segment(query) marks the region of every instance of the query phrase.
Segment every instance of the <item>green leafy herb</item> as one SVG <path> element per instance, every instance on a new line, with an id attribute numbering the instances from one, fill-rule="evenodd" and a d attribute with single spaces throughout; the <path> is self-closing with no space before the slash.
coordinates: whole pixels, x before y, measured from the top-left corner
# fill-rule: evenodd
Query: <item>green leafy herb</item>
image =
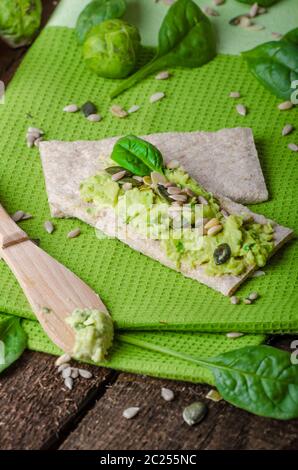
<path id="1" fill-rule="evenodd" d="M 291 84 L 293 81 L 298 80 L 298 28 L 288 33 L 279 41 L 273 41 L 262 44 L 251 50 L 241 53 L 247 62 L 250 70 L 257 79 L 266 87 L 279 98 L 289 100 L 293 91 Z"/>
<path id="2" fill-rule="evenodd" d="M 77 37 L 80 44 L 83 44 L 88 32 L 95 26 L 106 20 L 110 19 L 121 18 L 124 14 L 126 10 L 126 4 L 125 0 L 94 0 L 86 6 L 81 13 L 78 18 L 76 26 Z"/>
<path id="3" fill-rule="evenodd" d="M 40 26 L 42 7 L 41 0 L 1 0 L 0 15 L 0 37 L 8 43 L 12 47 L 20 47 L 31 43 L 35 36 Z"/>
<path id="4" fill-rule="evenodd" d="M 267 7 L 271 6 L 275 4 L 281 0 L 258 0 L 258 5 L 263 7 Z M 252 5 L 257 2 L 254 1 L 256 0 L 237 0 L 238 2 L 247 4 Z"/>
<path id="5" fill-rule="evenodd" d="M 225 353 L 213 358 L 202 359 L 192 356 L 129 336 L 119 335 L 118 339 L 123 342 L 176 357 L 209 369 L 213 373 L 217 389 L 224 399 L 234 405 L 257 415 L 285 420 L 298 417 L 298 365 L 291 364 L 291 357 L 289 353 L 269 346 L 248 346 Z"/>
<path id="6" fill-rule="evenodd" d="M 21 325 L 19 318 L 14 317 L 10 317 L 0 321 L 0 373 L 11 365 L 15 361 L 20 357 L 26 347 L 27 343 L 27 336 Z"/>
<path id="7" fill-rule="evenodd" d="M 185 67 L 199 67 L 213 59 L 216 54 L 216 41 L 212 26 L 209 20 L 192 0 L 177 0 L 170 8 L 161 26 L 159 33 L 159 42 L 157 52 L 154 59 L 130 77 L 120 84 L 118 88 L 112 93 L 111 97 L 114 98 L 146 77 L 151 74 L 170 67 L 182 66 Z"/>
<path id="8" fill-rule="evenodd" d="M 149 175 L 152 170 L 163 174 L 163 159 L 159 150 L 152 144 L 133 135 L 129 135 L 119 139 L 114 146 L 111 158 L 122 167 L 136 175 L 141 176 Z"/>

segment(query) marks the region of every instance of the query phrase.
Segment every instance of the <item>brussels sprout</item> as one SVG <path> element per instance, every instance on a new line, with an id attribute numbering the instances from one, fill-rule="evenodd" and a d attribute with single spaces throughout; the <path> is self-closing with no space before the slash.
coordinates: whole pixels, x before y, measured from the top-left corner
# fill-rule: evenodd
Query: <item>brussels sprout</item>
<path id="1" fill-rule="evenodd" d="M 100 76 L 107 78 L 123 78 L 132 72 L 136 65 L 137 55 L 140 45 L 140 36 L 137 28 L 122 20 L 115 19 L 113 20 L 107 20 L 96 26 L 91 29 L 87 36 L 83 46 L 83 55 L 86 62 L 89 67 Z"/>
<path id="2" fill-rule="evenodd" d="M 78 18 L 76 26 L 76 30 L 79 44 L 83 44 L 87 34 L 93 26 L 95 26 L 106 20 L 110 19 L 121 18 L 124 14 L 126 10 L 126 0 L 94 0 L 86 6 L 81 13 Z"/>
<path id="3" fill-rule="evenodd" d="M 35 36 L 40 26 L 42 9 L 41 0 L 1 0 L 0 15 L 0 37 L 12 47 L 20 47 L 31 43 Z"/>

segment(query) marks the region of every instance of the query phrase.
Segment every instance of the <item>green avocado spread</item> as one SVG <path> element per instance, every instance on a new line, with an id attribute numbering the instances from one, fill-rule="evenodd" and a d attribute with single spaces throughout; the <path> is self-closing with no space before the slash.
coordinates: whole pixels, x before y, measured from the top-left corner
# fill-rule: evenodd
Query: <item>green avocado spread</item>
<path id="1" fill-rule="evenodd" d="M 67 317 L 66 322 L 75 330 L 75 343 L 73 351 L 73 356 L 78 359 L 91 360 L 95 362 L 101 362 L 105 357 L 108 350 L 111 346 L 113 341 L 114 331 L 113 323 L 111 318 L 108 314 L 95 309 L 89 309 L 76 309 L 72 312 L 71 316 Z"/>
<path id="2" fill-rule="evenodd" d="M 175 169 L 166 169 L 163 176 L 165 187 L 155 182 L 153 172 L 151 183 L 148 179 L 138 183 L 131 177 L 125 178 L 126 188 L 121 180 L 116 182 L 108 172 L 103 171 L 83 182 L 80 189 L 82 200 L 93 204 L 96 208 L 113 207 L 121 221 L 129 225 L 143 237 L 159 240 L 162 248 L 170 260 L 179 268 L 182 264 L 192 268 L 202 265 L 207 275 L 218 276 L 226 274 L 241 275 L 250 267 L 263 267 L 274 247 L 273 238 L 274 230 L 270 224 L 258 224 L 250 217 L 228 214 L 221 210 L 219 202 L 211 194 L 207 192 L 180 167 Z M 167 193 L 170 183 L 187 195 L 187 204 L 183 205 L 176 202 Z M 127 185 L 130 181 L 134 184 Z"/>

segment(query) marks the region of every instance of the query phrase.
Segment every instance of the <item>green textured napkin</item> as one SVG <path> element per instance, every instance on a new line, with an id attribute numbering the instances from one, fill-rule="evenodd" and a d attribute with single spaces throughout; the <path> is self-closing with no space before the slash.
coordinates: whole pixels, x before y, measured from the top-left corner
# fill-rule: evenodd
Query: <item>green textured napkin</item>
<path id="1" fill-rule="evenodd" d="M 11 212 L 21 209 L 34 215 L 34 219 L 20 223 L 31 237 L 40 239 L 41 247 L 67 266 L 99 293 L 120 329 L 164 329 L 213 332 L 238 331 L 257 333 L 269 333 L 298 331 L 297 292 L 297 242 L 291 242 L 274 257 L 266 268 L 266 276 L 248 281 L 239 291 L 241 298 L 256 289 L 262 297 L 253 305 L 231 305 L 229 299 L 194 281 L 189 279 L 132 250 L 117 240 L 97 240 L 92 228 L 75 220 L 55 220 L 56 230 L 51 236 L 43 228 L 44 221 L 49 219 L 49 211 L 38 150 L 26 148 L 25 136 L 28 126 L 33 125 L 45 129 L 47 139 L 62 140 L 95 139 L 128 133 L 142 134 L 167 131 L 215 130 L 226 127 L 248 126 L 253 128 L 264 174 L 270 193 L 270 201 L 253 207 L 255 211 L 260 212 L 284 225 L 295 229 L 297 225 L 297 157 L 287 147 L 288 142 L 297 140 L 297 131 L 286 138 L 281 136 L 281 130 L 285 123 L 297 121 L 297 109 L 285 112 L 277 111 L 278 100 L 262 87 L 251 75 L 240 57 L 220 55 L 204 67 L 194 70 L 175 70 L 172 78 L 161 83 L 149 78 L 121 96 L 117 102 L 126 107 L 138 103 L 142 108 L 128 119 L 117 119 L 109 113 L 109 94 L 116 82 L 99 78 L 85 68 L 72 30 L 65 28 L 46 28 L 30 50 L 15 76 L 6 94 L 6 104 L 0 107 L 1 134 L 0 139 L 0 195 L 2 204 Z M 0 311 L 33 318 L 30 308 L 14 277 L 4 263 L 0 263 Z M 104 119 L 99 123 L 90 123 L 80 113 L 73 115 L 61 112 L 64 106 L 73 102 L 81 104 L 88 100 L 95 101 Z M 239 90 L 249 111 L 245 119 L 235 112 L 235 101 L 228 97 L 230 90 Z M 159 90 L 167 93 L 164 100 L 153 105 L 148 102 L 151 94 Z M 83 232 L 80 237 L 69 241 L 65 235 L 78 225 Z"/>

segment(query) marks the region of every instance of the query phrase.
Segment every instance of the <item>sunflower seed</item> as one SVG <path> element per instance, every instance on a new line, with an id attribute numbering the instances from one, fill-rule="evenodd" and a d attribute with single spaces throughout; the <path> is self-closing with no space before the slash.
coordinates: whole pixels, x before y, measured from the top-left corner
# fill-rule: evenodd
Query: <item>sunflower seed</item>
<path id="1" fill-rule="evenodd" d="M 207 235 L 209 236 L 213 236 L 217 234 L 222 231 L 223 227 L 223 226 L 219 224 L 219 225 L 214 226 L 209 229 L 208 228 Z"/>
<path id="2" fill-rule="evenodd" d="M 136 175 L 135 174 L 132 178 L 141 183 L 143 183 L 143 177 Z"/>
<path id="3" fill-rule="evenodd" d="M 62 364 L 58 367 L 57 372 L 60 373 L 65 369 L 70 367 L 70 364 L 68 363 L 64 363 Z"/>
<path id="4" fill-rule="evenodd" d="M 32 148 L 34 145 L 36 139 L 40 137 L 38 136 L 37 138 L 36 135 L 32 134 L 28 134 L 27 137 L 27 146 L 28 148 Z"/>
<path id="5" fill-rule="evenodd" d="M 199 196 L 198 199 L 199 203 L 200 203 L 204 205 L 208 205 L 208 201 L 203 196 Z"/>
<path id="6" fill-rule="evenodd" d="M 224 217 L 224 218 L 228 218 L 229 216 L 229 214 L 226 210 L 222 209 L 221 208 L 221 212 Z"/>
<path id="7" fill-rule="evenodd" d="M 111 112 L 113 116 L 120 118 L 124 118 L 128 116 L 128 113 L 119 105 L 114 105 L 110 108 L 110 112 Z"/>
<path id="8" fill-rule="evenodd" d="M 237 91 L 233 91 L 235 92 L 230 92 L 229 97 L 235 99 L 240 98 L 241 96 L 239 92 Z"/>
<path id="9" fill-rule="evenodd" d="M 183 194 L 185 194 L 190 197 L 194 197 L 195 195 L 195 194 L 191 189 L 186 187 L 186 189 L 185 187 L 182 191 Z"/>
<path id="10" fill-rule="evenodd" d="M 83 369 L 79 369 L 79 375 L 83 378 L 88 379 L 92 378 L 92 373 L 87 370 Z"/>
<path id="11" fill-rule="evenodd" d="M 168 169 L 175 169 L 179 167 L 179 161 L 175 160 L 171 160 L 171 161 L 166 164 L 168 165 L 166 165 Z"/>
<path id="12" fill-rule="evenodd" d="M 112 175 L 112 180 L 116 182 L 120 180 L 126 176 L 126 170 L 122 171 L 121 171 Z"/>
<path id="13" fill-rule="evenodd" d="M 102 117 L 98 114 L 91 114 L 87 116 L 87 120 L 89 120 L 91 122 L 98 122 L 102 120 Z"/>
<path id="14" fill-rule="evenodd" d="M 225 0 L 213 0 L 214 5 L 219 6 L 225 3 Z"/>
<path id="15" fill-rule="evenodd" d="M 65 377 L 64 383 L 66 387 L 70 390 L 72 390 L 73 386 L 73 379 L 71 377 L 67 377 L 66 379 Z"/>
<path id="16" fill-rule="evenodd" d="M 32 134 L 43 135 L 44 133 L 44 131 L 42 129 L 34 127 L 29 127 L 27 132 L 29 133 L 27 134 Z"/>
<path id="17" fill-rule="evenodd" d="M 186 195 L 180 194 L 174 194 L 169 197 L 174 201 L 180 202 L 184 203 L 187 202 L 187 198 L 188 199 Z"/>
<path id="18" fill-rule="evenodd" d="M 261 270 L 258 270 L 256 271 L 249 277 L 253 278 L 257 278 L 265 275 L 266 274 L 265 272 Z"/>
<path id="19" fill-rule="evenodd" d="M 260 24 L 251 24 L 246 27 L 247 30 L 254 31 L 261 31 L 265 29 L 265 26 Z"/>
<path id="20" fill-rule="evenodd" d="M 62 371 L 62 374 L 61 374 L 64 379 L 66 379 L 66 378 L 71 376 L 72 368 L 70 367 L 66 367 L 68 368 L 64 368 Z"/>
<path id="21" fill-rule="evenodd" d="M 51 234 L 53 233 L 55 228 L 54 227 L 53 223 L 50 221 L 46 221 L 44 224 L 44 229 L 45 229 L 47 233 Z"/>
<path id="22" fill-rule="evenodd" d="M 291 151 L 298 152 L 298 145 L 295 144 L 295 143 L 292 143 L 288 144 L 288 147 Z"/>
<path id="23" fill-rule="evenodd" d="M 177 187 L 173 186 L 169 187 L 167 189 L 169 195 L 181 194 L 181 189 Z"/>
<path id="24" fill-rule="evenodd" d="M 72 239 L 77 237 L 81 234 L 81 230 L 78 228 L 75 229 L 71 231 L 67 234 L 67 238 Z"/>
<path id="25" fill-rule="evenodd" d="M 244 304 L 248 305 L 252 304 L 252 301 L 250 299 L 246 298 L 245 298 L 243 302 L 244 302 Z"/>
<path id="26" fill-rule="evenodd" d="M 124 183 L 122 186 L 122 187 L 124 191 L 128 191 L 132 189 L 132 183 L 126 182 L 128 183 Z"/>
<path id="27" fill-rule="evenodd" d="M 222 397 L 218 391 L 214 389 L 212 389 L 207 393 L 206 398 L 211 400 L 215 402 L 218 402 L 222 400 Z"/>
<path id="28" fill-rule="evenodd" d="M 55 363 L 55 367 L 56 365 L 57 367 L 63 364 L 67 363 L 71 360 L 71 356 L 68 354 L 66 353 L 56 359 Z"/>
<path id="29" fill-rule="evenodd" d="M 249 14 L 251 18 L 252 18 L 258 15 L 258 12 L 259 8 L 258 3 L 254 3 L 251 7 L 249 11 Z"/>
<path id="30" fill-rule="evenodd" d="M 199 423 L 204 419 L 207 414 L 208 410 L 207 405 L 201 402 L 195 402 L 188 406 L 183 410 L 183 415 L 182 415 L 185 422 L 190 426 L 192 426 Z"/>
<path id="31" fill-rule="evenodd" d="M 164 80 L 169 79 L 170 75 L 168 71 L 162 71 L 156 75 L 155 78 L 157 80 Z"/>
<path id="32" fill-rule="evenodd" d="M 78 378 L 79 374 L 79 372 L 78 368 L 71 368 L 71 378 L 75 379 Z"/>
<path id="33" fill-rule="evenodd" d="M 81 110 L 82 112 L 85 116 L 87 118 L 91 115 L 93 115 L 97 113 L 97 107 L 92 102 L 88 101 L 82 106 Z"/>
<path id="34" fill-rule="evenodd" d="M 239 105 L 236 105 L 236 111 L 237 111 L 239 115 L 244 116 L 246 116 L 247 112 L 247 110 L 245 106 L 241 104 L 237 104 Z"/>
<path id="35" fill-rule="evenodd" d="M 25 212 L 20 210 L 18 211 L 17 211 L 12 215 L 11 216 L 12 220 L 17 223 L 18 222 L 24 219 L 23 218 L 25 214 Z"/>
<path id="36" fill-rule="evenodd" d="M 132 106 L 128 109 L 128 113 L 131 114 L 137 112 L 140 108 L 140 106 L 138 105 L 134 105 Z"/>
<path id="37" fill-rule="evenodd" d="M 282 136 L 285 136 L 291 133 L 293 130 L 294 129 L 292 125 L 291 124 L 287 124 L 283 127 L 282 132 Z"/>
<path id="38" fill-rule="evenodd" d="M 24 213 L 23 218 L 22 216 L 22 221 L 29 220 L 33 218 L 33 217 L 32 215 L 28 213 Z"/>
<path id="39" fill-rule="evenodd" d="M 282 38 L 282 34 L 277 32 L 272 32 L 271 34 L 273 38 L 278 39 L 278 40 Z"/>
<path id="40" fill-rule="evenodd" d="M 257 298 L 258 300 L 259 294 L 256 292 L 252 292 L 248 295 L 248 299 L 252 301 L 255 301 Z"/>
<path id="41" fill-rule="evenodd" d="M 290 101 L 285 101 L 279 104 L 278 105 L 278 109 L 281 110 L 287 110 L 292 108 L 293 107 L 293 103 Z"/>
<path id="42" fill-rule="evenodd" d="M 205 224 L 204 228 L 207 230 L 215 226 L 218 226 L 220 223 L 218 219 L 217 218 L 213 218 L 211 219 Z"/>
<path id="43" fill-rule="evenodd" d="M 245 18 L 249 19 L 250 22 L 250 19 L 248 15 L 237 15 L 239 16 L 232 18 L 233 19 L 229 20 L 229 24 L 236 26 L 239 26 L 242 19 Z M 243 21 L 244 23 L 244 20 Z"/>
<path id="44" fill-rule="evenodd" d="M 168 181 L 163 174 L 156 172 L 151 172 L 151 180 L 154 185 L 160 184 L 163 185 L 167 183 Z"/>
<path id="45" fill-rule="evenodd" d="M 63 109 L 64 112 L 71 113 L 77 113 L 75 112 L 79 111 L 79 107 L 75 104 L 72 104 L 65 106 Z"/>
<path id="46" fill-rule="evenodd" d="M 169 402 L 173 400 L 174 398 L 174 392 L 170 389 L 163 387 L 161 389 L 161 396 L 164 400 Z"/>
<path id="47" fill-rule="evenodd" d="M 150 100 L 149 98 L 150 103 L 154 103 L 158 101 L 163 99 L 165 97 L 165 93 L 161 92 L 158 92 L 156 93 L 152 95 L 151 94 Z"/>
<path id="48" fill-rule="evenodd" d="M 231 304 L 237 305 L 237 303 L 238 305 L 240 301 L 238 297 L 236 296 L 232 296 L 230 299 Z"/>
<path id="49" fill-rule="evenodd" d="M 241 16 L 239 19 L 239 26 L 242 28 L 247 28 L 251 26 L 252 25 L 251 20 L 249 17 L 245 16 Z"/>
<path id="50" fill-rule="evenodd" d="M 123 411 L 123 417 L 129 420 L 133 418 L 139 413 L 140 409 L 139 407 L 130 407 Z"/>
<path id="51" fill-rule="evenodd" d="M 38 148 L 40 143 L 41 142 L 45 139 L 41 136 L 39 137 L 36 139 L 35 138 L 34 145 L 34 146 Z"/>
<path id="52" fill-rule="evenodd" d="M 212 8 L 208 6 L 204 6 L 206 7 L 203 7 L 203 10 L 206 15 L 215 17 L 219 16 L 219 13 L 215 10 Z"/>
<path id="53" fill-rule="evenodd" d="M 226 336 L 227 338 L 234 339 L 244 336 L 244 333 L 236 332 L 229 332 L 231 333 L 227 333 Z"/>

